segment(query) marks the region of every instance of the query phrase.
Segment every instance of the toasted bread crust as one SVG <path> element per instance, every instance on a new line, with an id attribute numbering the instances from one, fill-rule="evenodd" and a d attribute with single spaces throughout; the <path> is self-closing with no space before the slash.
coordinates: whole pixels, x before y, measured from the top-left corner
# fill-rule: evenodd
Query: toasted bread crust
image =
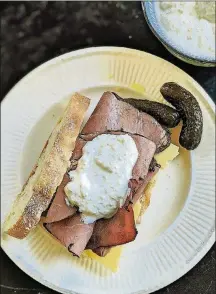
<path id="1" fill-rule="evenodd" d="M 37 162 L 35 171 L 31 175 L 14 202 L 11 212 L 6 219 L 3 229 L 8 234 L 16 238 L 22 239 L 27 236 L 31 229 L 32 229 L 37 225 L 40 220 L 42 212 L 46 210 L 57 188 L 60 184 L 65 173 L 70 163 L 70 158 L 75 146 L 75 142 L 80 131 L 84 116 L 91 100 L 77 93 L 72 96 L 62 118 L 55 127 L 50 137 Z"/>

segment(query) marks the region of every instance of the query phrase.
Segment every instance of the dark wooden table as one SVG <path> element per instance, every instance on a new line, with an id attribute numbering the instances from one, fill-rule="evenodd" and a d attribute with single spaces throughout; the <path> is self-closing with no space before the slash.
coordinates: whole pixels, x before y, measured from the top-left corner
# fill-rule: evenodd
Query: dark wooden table
<path id="1" fill-rule="evenodd" d="M 62 2 L 1 2 L 1 85 L 0 94 L 2 99 L 15 83 L 31 70 L 46 61 L 63 53 L 85 47 L 106 45 L 130 47 L 149 52 L 165 59 L 180 67 L 200 83 L 215 101 L 216 93 L 215 68 L 207 68 L 195 67 L 182 62 L 171 55 L 152 34 L 144 20 L 140 2 Z M 171 285 L 157 292 L 159 293 L 192 294 L 206 294 L 215 293 L 215 244 L 200 263 L 182 278 Z M 1 264 L 1 293 L 6 294 L 16 293 L 21 294 L 30 293 L 47 294 L 55 293 L 35 281 L 22 272 L 1 250 L 0 254 Z"/>

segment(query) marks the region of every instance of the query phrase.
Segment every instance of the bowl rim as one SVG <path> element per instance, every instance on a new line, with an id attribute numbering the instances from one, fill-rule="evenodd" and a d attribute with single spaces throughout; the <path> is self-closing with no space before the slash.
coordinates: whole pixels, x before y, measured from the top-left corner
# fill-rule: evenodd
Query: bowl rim
<path id="1" fill-rule="evenodd" d="M 175 56 L 181 55 L 183 57 L 193 61 L 205 64 L 211 64 L 212 66 L 216 66 L 216 56 L 215 59 L 203 58 L 196 58 L 189 53 L 185 53 L 182 49 L 176 49 L 176 47 L 174 46 L 159 34 L 152 24 L 152 22 L 150 18 L 146 9 L 149 5 L 154 4 L 154 0 L 152 4 L 152 1 L 142 1 L 142 3 L 141 3 L 144 16 L 146 21 L 150 28 L 153 33 L 157 38 L 165 47 L 168 51 L 168 48 L 172 50 L 173 51 Z"/>

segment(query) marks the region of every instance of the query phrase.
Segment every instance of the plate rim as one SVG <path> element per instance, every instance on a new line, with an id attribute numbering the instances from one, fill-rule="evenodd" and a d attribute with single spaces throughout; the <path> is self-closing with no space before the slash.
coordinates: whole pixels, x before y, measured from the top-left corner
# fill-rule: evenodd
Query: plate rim
<path id="1" fill-rule="evenodd" d="M 108 52 L 115 52 L 121 54 L 129 53 L 132 55 L 138 55 L 141 57 L 145 55 L 148 55 L 154 58 L 156 58 L 166 62 L 188 77 L 200 90 L 202 90 L 203 94 L 211 107 L 211 109 L 215 114 L 215 104 L 211 97 L 209 95 L 201 85 L 191 76 L 183 70 L 174 64 L 169 61 L 158 56 L 145 51 L 141 51 L 141 50 L 124 47 L 114 46 L 93 46 L 95 47 L 90 47 L 71 51 L 50 59 L 33 69 L 18 81 L 6 94 L 3 98 L 1 102 L 1 104 L 5 103 L 5 101 L 8 97 L 16 88 L 19 84 L 23 82 L 42 69 L 50 65 L 54 65 L 57 61 L 62 62 L 67 60 L 71 58 L 72 57 L 80 57 L 83 55 L 91 53 Z"/>
<path id="2" fill-rule="evenodd" d="M 143 51 L 124 47 L 104 46 L 100 46 L 96 47 L 93 47 L 76 50 L 60 55 L 43 63 L 31 71 L 15 84 L 3 98 L 1 102 L 2 107 L 10 96 L 12 92 L 16 91 L 16 88 L 22 83 L 26 81 L 33 76 L 39 72 L 39 71 L 48 67 L 51 65 L 57 65 L 63 62 L 67 61 L 72 58 L 81 58 L 81 57 L 91 53 L 96 54 L 100 52 L 105 53 L 105 52 L 123 54 L 129 54 L 136 57 L 140 57 L 144 56 L 149 55 L 153 58 L 159 59 L 163 62 L 169 63 L 173 67 L 188 78 L 202 94 L 204 99 L 208 102 L 212 112 L 215 114 L 215 103 L 208 94 L 196 80 L 195 80 L 188 74 L 177 66 L 166 60 L 153 54 Z M 195 266 L 207 253 L 215 243 L 215 228 L 208 240 L 202 248 L 198 251 L 194 257 L 189 263 L 184 265 L 176 274 L 175 277 L 167 278 L 165 282 L 161 282 L 148 292 L 144 290 L 137 292 L 132 292 L 133 294 L 150 293 L 157 290 L 167 286 L 179 279 Z M 49 282 L 38 275 L 30 272 L 26 269 L 24 265 L 13 257 L 11 252 L 6 247 L 1 245 L 1 247 L 7 256 L 24 272 L 29 276 L 38 282 L 60 293 L 67 293 L 80 294 L 74 291 L 61 288 Z"/>

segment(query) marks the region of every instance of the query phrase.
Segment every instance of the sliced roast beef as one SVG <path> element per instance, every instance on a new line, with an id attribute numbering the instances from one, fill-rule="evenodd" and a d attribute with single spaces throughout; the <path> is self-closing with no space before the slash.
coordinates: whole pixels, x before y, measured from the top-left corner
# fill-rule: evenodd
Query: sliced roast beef
<path id="1" fill-rule="evenodd" d="M 131 199 L 141 191 L 140 187 L 144 187 L 145 179 L 148 173 L 149 167 L 155 152 L 157 145 L 157 150 L 163 149 L 170 143 L 166 132 L 151 116 L 141 113 L 126 103 L 117 100 L 111 92 L 106 92 L 102 97 L 93 113 L 86 124 L 81 134 L 77 140 L 76 145 L 71 158 L 71 169 L 76 169 L 78 161 L 82 155 L 82 150 L 87 141 L 91 140 L 97 136 L 104 133 L 117 135 L 127 133 L 134 139 L 139 153 L 138 159 L 132 171 L 132 178 L 129 186 L 131 190 Z M 79 212 L 68 218 L 67 209 L 61 211 L 61 218 L 67 218 L 57 222 L 46 224 L 47 229 L 67 247 L 69 246 L 71 252 L 79 257 L 81 253 L 85 248 L 87 243 L 93 249 L 103 246 L 109 247 L 130 242 L 136 237 L 136 228 L 133 215 L 133 211 L 131 203 L 127 201 L 126 205 L 117 212 L 111 219 L 102 219 L 97 221 L 96 224 L 87 225 L 82 222 Z M 59 198 L 64 199 L 59 196 L 58 191 L 56 192 L 57 204 Z M 94 225 L 95 227 L 92 239 L 91 236 Z M 62 188 L 62 195 L 64 193 L 63 186 Z M 66 202 L 61 201 L 66 205 Z"/>
<path id="2" fill-rule="evenodd" d="M 68 207 L 65 201 L 64 187 L 68 183 L 69 179 L 67 175 L 65 175 L 65 185 L 61 185 L 58 190 L 48 213 L 46 222 L 47 222 L 46 228 L 67 247 L 70 245 L 70 251 L 78 257 L 85 248 L 91 236 L 85 234 L 88 232 L 92 232 L 92 227 L 95 224 L 91 224 L 90 227 L 82 222 L 80 214 L 78 213 L 72 216 L 71 215 L 75 213 L 76 209 L 75 207 Z M 137 234 L 134 219 L 132 206 L 128 205 L 129 209 L 125 206 L 119 209 L 117 213 L 110 219 L 101 219 L 96 222 L 94 232 L 91 240 L 88 246 L 94 246 L 94 248 L 102 246 L 115 246 L 133 241 Z M 136 145 L 139 155 L 136 163 L 132 171 L 132 178 L 130 182 L 133 181 L 133 186 L 129 186 L 131 189 L 131 199 L 139 192 L 139 188 L 143 183 L 148 172 L 149 166 L 155 153 L 156 147 L 155 143 L 139 135 L 131 135 Z M 86 143 L 82 139 L 78 139 L 76 144 L 75 151 L 71 159 L 75 161 L 82 156 L 82 149 Z M 69 218 L 58 221 L 57 220 L 68 217 L 71 216 Z M 59 211 L 55 211 L 57 207 L 59 207 Z M 91 140 L 96 136 L 88 138 Z M 60 202 L 61 205 L 57 206 Z"/>
<path id="3" fill-rule="evenodd" d="M 142 125 L 143 120 L 146 119 L 146 128 L 155 125 L 154 119 L 147 115 L 146 118 L 144 112 L 140 115 L 136 109 L 126 103 L 119 101 L 111 92 L 106 92 L 101 98 L 95 110 L 85 126 L 81 135 L 77 140 L 76 145 L 71 158 L 71 169 L 75 169 L 78 161 L 82 154 L 82 149 L 86 142 L 91 140 L 103 131 L 105 133 L 116 133 L 122 134 L 121 129 L 125 131 L 125 130 L 130 132 L 136 143 L 139 153 L 142 148 L 141 144 L 137 144 L 141 139 L 137 140 L 135 134 L 143 135 L 143 133 L 142 128 L 137 127 L 137 124 Z M 68 179 L 66 174 L 63 180 L 57 191 L 53 201 L 49 208 L 47 216 L 45 220 L 47 222 L 52 222 L 60 220 L 74 214 L 77 209 L 68 206 L 65 201 L 64 186 L 66 185 L 65 178 Z M 138 160 L 134 168 L 133 177 L 138 181 L 136 174 L 144 177 L 147 173 L 148 161 L 142 160 Z M 160 130 L 162 130 L 159 124 L 156 122 L 157 127 L 152 129 L 155 134 Z M 110 127 L 106 127 L 106 122 L 109 122 Z M 141 172 L 143 168 L 146 168 L 145 172 Z M 148 134 L 149 130 L 145 133 Z M 103 117 L 101 120 L 101 114 Z M 138 119 L 139 116 L 142 119 Z M 155 128 L 157 132 L 155 133 Z"/>
<path id="4" fill-rule="evenodd" d="M 94 224 L 84 224 L 81 219 L 80 213 L 77 213 L 71 217 L 62 220 L 57 222 L 46 224 L 45 225 L 46 229 L 53 235 L 74 255 L 79 257 L 85 248 L 92 234 L 94 226 Z"/>
<path id="5" fill-rule="evenodd" d="M 151 171 L 150 170 L 142 183 L 136 191 L 134 195 L 133 196 L 132 201 L 134 205 L 138 200 L 139 200 L 143 193 L 147 185 L 156 173 L 159 171 L 160 167 L 158 166 L 159 165 L 155 166 L 154 170 Z"/>
<path id="6" fill-rule="evenodd" d="M 117 212 L 112 218 L 108 219 L 101 219 L 96 222 L 94 228 L 93 233 L 88 243 L 87 248 L 89 249 L 93 249 L 97 248 L 101 246 L 114 246 L 124 244 L 132 241 L 136 238 L 137 232 L 134 219 L 134 215 L 131 203 L 127 208 L 125 207 L 120 208 Z"/>
<path id="7" fill-rule="evenodd" d="M 46 216 L 43 222 L 46 223 L 50 223 L 59 221 L 75 214 L 77 210 L 77 208 L 73 207 L 67 203 L 66 194 L 65 196 L 64 188 L 66 185 L 70 180 L 68 175 L 67 172 L 64 176 L 62 181 L 60 185 L 57 189 L 56 193 L 52 202 L 49 208 Z"/>
<path id="8" fill-rule="evenodd" d="M 120 131 L 126 132 L 132 134 L 138 134 L 143 136 L 147 138 L 155 143 L 157 147 L 157 152 L 161 152 L 163 150 L 168 147 L 171 141 L 169 132 L 162 127 L 153 117 L 143 112 L 139 111 L 129 104 L 123 101 L 118 100 L 114 94 L 110 92 L 105 92 L 101 98 L 95 109 L 92 114 L 87 123 L 84 127 L 81 133 L 82 135 L 91 134 L 100 134 L 104 133 L 108 131 Z"/>
<path id="9" fill-rule="evenodd" d="M 82 154 L 82 150 L 85 145 L 88 142 L 86 141 L 91 141 L 93 138 L 89 140 L 83 140 L 82 138 L 78 137 L 76 141 L 75 147 L 72 154 L 71 161 L 72 163 L 72 161 L 76 161 L 76 162 L 81 158 Z"/>
<path id="10" fill-rule="evenodd" d="M 68 175 L 67 172 L 64 176 L 62 181 L 56 192 L 50 205 L 47 211 L 46 217 L 44 218 L 43 222 L 46 223 L 50 223 L 59 221 L 75 214 L 77 210 L 77 208 L 70 205 L 67 204 L 69 204 L 66 196 L 64 190 L 65 187 L 70 180 Z M 86 143 L 86 141 L 85 141 L 80 138 L 78 138 L 75 145 L 75 148 L 72 155 L 71 159 L 71 163 L 70 170 L 72 170 L 76 168 L 78 161 L 78 160 L 82 155 L 82 149 Z"/>

